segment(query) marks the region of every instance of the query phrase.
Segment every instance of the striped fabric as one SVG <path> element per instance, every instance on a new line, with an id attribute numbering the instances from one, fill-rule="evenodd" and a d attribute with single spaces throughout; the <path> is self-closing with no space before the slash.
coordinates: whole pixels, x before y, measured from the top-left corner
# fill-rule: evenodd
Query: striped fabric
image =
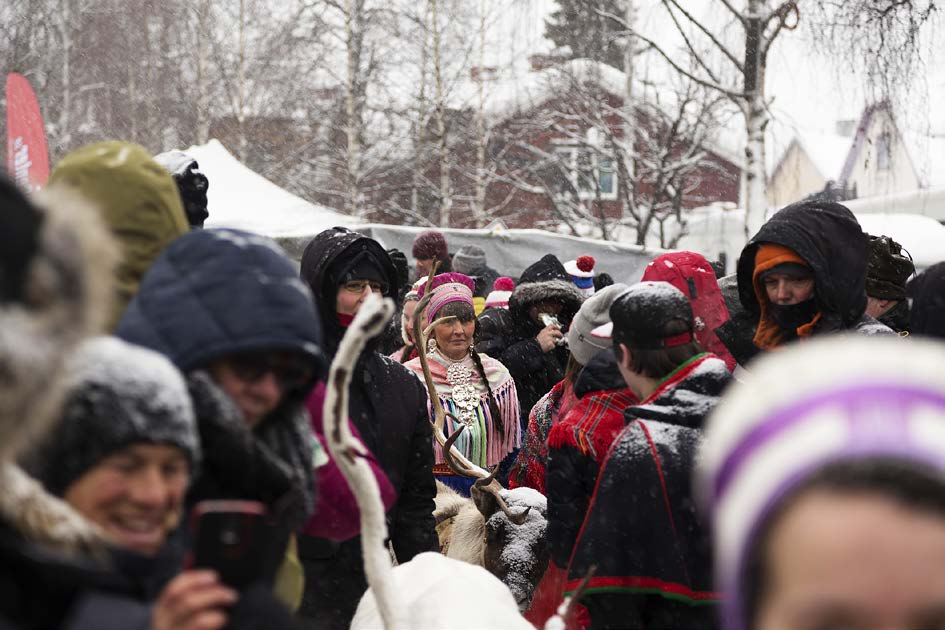
<path id="1" fill-rule="evenodd" d="M 455 443 L 456 449 L 474 463 L 485 468 L 499 464 L 509 453 L 521 445 L 522 431 L 519 416 L 519 403 L 514 381 L 506 368 L 498 361 L 480 353 L 483 367 L 499 408 L 502 420 L 502 429 L 492 417 L 488 402 L 488 392 L 472 359 L 468 357 L 462 362 L 471 372 L 470 383 L 480 389 L 480 399 L 475 413 L 476 419 L 459 437 Z M 452 387 L 447 380 L 447 370 L 450 364 L 437 353 L 428 355 L 431 373 L 441 403 L 445 411 L 459 416 L 459 409 L 452 399 Z M 447 417 L 444 424 L 444 433 L 447 437 L 463 425 Z M 404 364 L 422 379 L 422 371 L 418 358 Z M 441 447 L 434 441 L 435 460 L 437 464 L 445 464 Z M 429 415 L 433 418 L 432 404 L 428 403 Z"/>

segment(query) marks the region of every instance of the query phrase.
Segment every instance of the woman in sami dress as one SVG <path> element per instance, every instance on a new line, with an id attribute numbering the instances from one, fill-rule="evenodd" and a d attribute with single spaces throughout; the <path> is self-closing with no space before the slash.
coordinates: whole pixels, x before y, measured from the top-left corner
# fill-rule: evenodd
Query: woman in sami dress
<path id="1" fill-rule="evenodd" d="M 460 273 L 444 273 L 434 277 L 431 286 L 432 296 L 423 314 L 416 314 L 426 326 L 438 319 L 453 318 L 434 327 L 426 342 L 428 364 L 440 403 L 448 414 L 445 421 L 444 434 L 449 436 L 462 426 L 466 427 L 455 442 L 456 448 L 474 464 L 487 469 L 500 464 L 507 455 L 520 446 L 522 440 L 518 398 L 514 381 L 505 366 L 495 359 L 474 350 L 475 336 L 478 326 L 473 304 L 474 280 Z M 436 479 L 467 496 L 474 479 L 456 475 L 448 468 L 439 444 L 434 443 L 435 460 L 434 473 Z M 404 365 L 423 379 L 420 359 L 416 357 Z M 421 299 L 425 296 L 426 286 L 421 286 L 418 293 Z M 432 403 L 429 409 L 433 418 Z"/>

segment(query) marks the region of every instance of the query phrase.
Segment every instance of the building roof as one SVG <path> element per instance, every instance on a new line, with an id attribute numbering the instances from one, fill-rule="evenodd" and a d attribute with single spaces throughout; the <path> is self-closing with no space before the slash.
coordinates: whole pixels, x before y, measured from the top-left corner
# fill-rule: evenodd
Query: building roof
<path id="1" fill-rule="evenodd" d="M 544 69 L 521 73 L 508 73 L 486 80 L 483 91 L 483 103 L 486 120 L 491 125 L 497 125 L 513 117 L 534 110 L 553 98 L 558 98 L 565 94 L 576 84 L 583 85 L 592 84 L 613 96 L 622 99 L 625 92 L 625 73 L 609 65 L 588 59 L 580 58 L 564 61 Z M 741 166 L 743 161 L 744 129 L 734 131 L 726 125 L 705 148 L 735 165 Z M 635 80 L 633 87 L 635 96 L 656 105 L 670 115 L 677 100 L 676 94 L 669 88 Z M 457 109 L 478 108 L 479 83 L 470 79 L 456 86 L 450 96 L 450 107 Z"/>

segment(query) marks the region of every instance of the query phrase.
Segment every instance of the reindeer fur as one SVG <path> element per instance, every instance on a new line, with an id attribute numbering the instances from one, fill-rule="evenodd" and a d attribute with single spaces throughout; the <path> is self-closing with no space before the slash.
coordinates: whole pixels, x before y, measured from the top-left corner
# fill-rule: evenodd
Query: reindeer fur
<path id="1" fill-rule="evenodd" d="M 16 457 L 45 434 L 58 417 L 64 390 L 62 380 L 65 358 L 85 337 L 101 333 L 110 313 L 114 288 L 113 270 L 117 251 L 95 208 L 73 193 L 62 190 L 47 189 L 32 199 L 44 216 L 38 246 L 27 272 L 25 297 L 22 302 L 0 304 L 0 485 L 0 516 L 27 538 L 59 552 L 71 553 L 100 547 L 102 540 L 100 532 L 63 502 L 51 496 L 15 464 Z"/>

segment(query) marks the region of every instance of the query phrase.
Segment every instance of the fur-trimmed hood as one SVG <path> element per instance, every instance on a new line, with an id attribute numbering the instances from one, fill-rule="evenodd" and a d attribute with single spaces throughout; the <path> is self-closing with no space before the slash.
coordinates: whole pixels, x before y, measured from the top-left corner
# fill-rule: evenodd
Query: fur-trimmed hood
<path id="1" fill-rule="evenodd" d="M 31 200 L 41 219 L 35 250 L 26 268 L 21 299 L 0 303 L 0 484 L 0 516 L 30 540 L 66 551 L 73 551 L 96 540 L 95 530 L 65 504 L 47 494 L 14 464 L 16 457 L 43 435 L 58 416 L 64 388 L 62 384 L 65 359 L 84 338 L 103 331 L 110 312 L 114 290 L 113 270 L 117 257 L 116 247 L 101 221 L 97 210 L 74 194 L 51 186 Z M 0 215 L 0 229 L 8 229 Z"/>
<path id="2" fill-rule="evenodd" d="M 42 219 L 36 250 L 27 268 L 22 300 L 0 304 L 0 388 L 0 461 L 9 461 L 46 430 L 57 414 L 62 393 L 59 381 L 65 358 L 85 337 L 102 332 L 108 316 L 113 295 L 112 272 L 117 256 L 114 244 L 101 222 L 95 209 L 76 195 L 63 190 L 47 189 L 32 199 Z"/>
<path id="3" fill-rule="evenodd" d="M 564 327 L 568 326 L 582 304 L 584 296 L 574 284 L 567 280 L 552 279 L 543 281 L 520 284 L 513 292 L 509 299 L 509 310 L 517 326 L 542 327 L 531 322 L 527 312 L 531 306 L 543 300 L 556 300 L 561 302 L 564 306 L 558 318 Z"/>

